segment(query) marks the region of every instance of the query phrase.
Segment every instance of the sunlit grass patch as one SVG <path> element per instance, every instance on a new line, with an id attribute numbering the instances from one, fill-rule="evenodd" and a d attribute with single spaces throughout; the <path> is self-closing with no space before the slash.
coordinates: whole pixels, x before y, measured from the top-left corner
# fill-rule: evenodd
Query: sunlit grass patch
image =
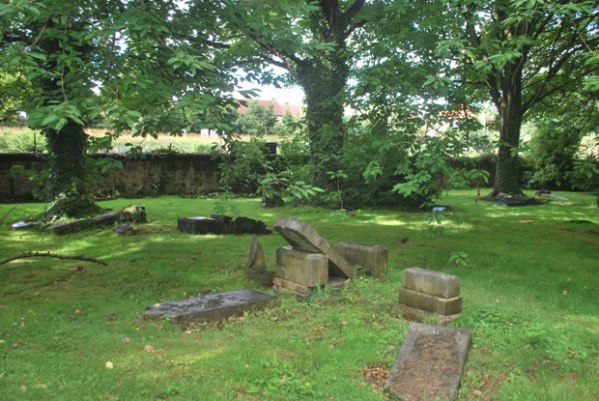
<path id="1" fill-rule="evenodd" d="M 282 400 L 386 400 L 382 390 L 364 377 L 364 368 L 390 369 L 409 324 L 392 316 L 404 267 L 418 266 L 459 275 L 465 312 L 453 325 L 473 329 L 473 342 L 459 400 L 586 400 L 597 398 L 599 311 L 599 234 L 599 214 L 590 194 L 560 193 L 573 201 L 525 208 L 509 208 L 475 200 L 473 191 L 450 192 L 441 202 L 452 207 L 439 223 L 432 223 L 426 213 L 409 213 L 397 210 L 349 210 L 342 219 L 331 211 L 310 207 L 261 209 L 257 199 L 234 200 L 240 215 L 263 220 L 271 227 L 278 217 L 287 216 L 305 220 L 332 243 L 343 240 L 387 246 L 390 253 L 388 273 L 382 278 L 357 277 L 345 289 L 316 291 L 307 301 L 300 302 L 290 295 L 279 295 L 279 305 L 219 323 L 180 327 L 166 320 L 146 321 L 141 317 L 147 305 L 214 292 L 251 288 L 272 293 L 247 280 L 246 265 L 251 236 L 193 236 L 176 232 L 176 217 L 213 214 L 214 200 L 168 197 L 149 199 L 120 199 L 101 202 L 102 207 L 120 208 L 132 204 L 145 204 L 149 221 L 135 236 L 119 237 L 110 230 L 97 230 L 61 237 L 39 232 L 12 231 L 6 223 L 0 227 L 0 259 L 31 250 L 90 256 L 105 261 L 107 266 L 42 258 L 16 260 L 0 266 L 0 399 L 15 400 Z M 274 269 L 276 249 L 287 242 L 276 234 L 260 237 L 269 269 Z M 42 204 L 20 204 L 10 217 L 40 213 Z M 465 253 L 467 265 L 451 263 L 450 257 L 457 252 Z M 0 216 L 8 212 L 16 205 L 0 205 Z"/>

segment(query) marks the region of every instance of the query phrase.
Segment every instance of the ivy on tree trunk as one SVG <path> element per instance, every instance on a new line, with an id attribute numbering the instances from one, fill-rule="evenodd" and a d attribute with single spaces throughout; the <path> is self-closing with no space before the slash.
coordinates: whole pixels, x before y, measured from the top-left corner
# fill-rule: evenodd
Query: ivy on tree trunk
<path id="1" fill-rule="evenodd" d="M 85 215 L 100 210 L 95 204 L 86 180 L 87 172 L 85 158 L 87 138 L 82 125 L 70 120 L 59 131 L 49 128 L 42 130 L 47 139 L 49 171 L 49 175 L 47 184 L 48 204 L 45 214 L 50 217 L 64 215 L 72 217 Z"/>

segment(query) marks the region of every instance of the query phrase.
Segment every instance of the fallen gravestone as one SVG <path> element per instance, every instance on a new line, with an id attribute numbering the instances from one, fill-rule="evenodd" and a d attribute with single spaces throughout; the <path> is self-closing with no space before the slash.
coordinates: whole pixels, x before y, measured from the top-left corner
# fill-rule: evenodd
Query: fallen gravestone
<path id="1" fill-rule="evenodd" d="M 353 265 L 363 267 L 371 276 L 383 276 L 387 270 L 388 262 L 388 249 L 382 246 L 374 245 L 369 245 L 350 242 L 340 242 L 335 245 L 335 249 Z"/>
<path id="2" fill-rule="evenodd" d="M 129 207 L 116 211 L 112 211 L 89 218 L 81 219 L 66 223 L 54 224 L 47 227 L 46 230 L 58 235 L 62 235 L 74 233 L 89 229 L 108 226 L 112 225 L 118 222 L 125 223 L 123 222 L 143 223 L 147 222 L 146 212 L 144 206 L 129 206 Z"/>
<path id="3" fill-rule="evenodd" d="M 159 318 L 167 318 L 180 323 L 205 322 L 227 319 L 229 317 L 242 315 L 246 311 L 250 311 L 263 308 L 274 303 L 277 299 L 270 295 L 250 290 L 240 290 L 231 292 L 219 293 L 177 301 L 171 301 L 148 307 L 147 311 L 144 314 L 144 318 L 154 319 Z"/>
<path id="4" fill-rule="evenodd" d="M 263 249 L 259 241 L 257 236 L 253 236 L 248 257 L 248 278 L 253 281 L 257 282 L 267 287 L 271 287 L 274 274 L 273 272 L 267 270 Z"/>
<path id="5" fill-rule="evenodd" d="M 349 261 L 345 258 L 322 237 L 308 224 L 304 222 L 290 218 L 280 218 L 275 224 L 274 229 L 287 240 L 294 250 L 309 253 L 325 255 L 329 261 L 330 276 L 334 276 L 351 278 L 353 273 L 353 268 Z"/>
<path id="6" fill-rule="evenodd" d="M 460 294 L 459 277 L 416 267 L 404 269 L 402 284 L 399 293 L 399 303 L 394 307 L 394 312 L 410 320 L 434 319 L 440 324 L 446 323 L 460 316 L 462 305 Z"/>
<path id="7" fill-rule="evenodd" d="M 471 346 L 471 332 L 467 329 L 459 329 L 434 326 L 417 323 L 411 323 L 405 338 L 386 384 L 385 389 L 390 393 L 403 401 L 451 401 L 456 399 L 468 352 Z"/>
<path id="8" fill-rule="evenodd" d="M 227 235 L 246 234 L 267 235 L 271 233 L 266 227 L 264 222 L 244 217 L 238 217 L 235 219 L 229 216 L 223 215 L 213 215 L 209 217 L 202 216 L 192 217 L 184 217 L 178 218 L 177 229 L 181 232 L 192 234 L 222 234 Z"/>
<path id="9" fill-rule="evenodd" d="M 117 235 L 122 236 L 126 236 L 135 235 L 136 231 L 133 227 L 128 224 L 119 224 L 113 228 L 113 230 Z"/>

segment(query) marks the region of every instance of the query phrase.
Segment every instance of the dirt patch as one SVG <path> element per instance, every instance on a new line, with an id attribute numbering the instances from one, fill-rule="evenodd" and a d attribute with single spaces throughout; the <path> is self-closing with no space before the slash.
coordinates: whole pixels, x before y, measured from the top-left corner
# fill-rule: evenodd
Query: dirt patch
<path id="1" fill-rule="evenodd" d="M 372 364 L 362 369 L 361 373 L 366 380 L 377 388 L 382 391 L 386 383 L 389 376 L 389 370 L 381 365 L 383 364 Z"/>

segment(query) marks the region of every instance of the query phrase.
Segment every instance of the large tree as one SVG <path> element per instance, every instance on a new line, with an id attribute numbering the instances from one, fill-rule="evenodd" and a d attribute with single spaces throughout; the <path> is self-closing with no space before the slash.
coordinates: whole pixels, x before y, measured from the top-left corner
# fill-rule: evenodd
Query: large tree
<path id="1" fill-rule="evenodd" d="M 305 93 L 307 127 L 311 154 L 312 184 L 330 190 L 335 187 L 330 175 L 341 169 L 345 128 L 343 121 L 344 108 L 346 104 L 346 90 L 353 52 L 349 42 L 354 31 L 365 24 L 371 14 L 365 0 L 275 1 L 258 1 L 230 1 L 228 12 L 230 24 L 240 35 L 233 39 L 234 46 L 250 52 L 255 63 L 266 63 L 284 68 L 303 89 Z"/>
<path id="2" fill-rule="evenodd" d="M 452 57 L 456 63 L 455 73 L 459 73 L 466 84 L 485 88 L 499 115 L 499 137 L 496 175 L 492 196 L 498 193 L 518 194 L 522 191 L 519 172 L 518 151 L 522 124 L 530 110 L 542 102 L 546 102 L 554 96 L 571 90 L 588 77 L 597 74 L 599 66 L 591 56 L 599 43 L 599 29 L 596 3 L 592 1 L 558 1 L 550 2 L 539 0 L 449 0 L 446 6 L 457 22 L 451 30 L 450 17 L 444 30 L 452 37 L 442 42 L 440 48 L 444 55 Z"/>
<path id="3" fill-rule="evenodd" d="M 0 35 L 0 67 L 9 74 L 22 75 L 33 86 L 26 103 L 30 127 L 42 130 L 48 142 L 49 176 L 47 183 L 48 207 L 45 214 L 49 216 L 76 216 L 97 210 L 86 179 L 85 155 L 87 140 L 85 128 L 99 119 L 112 124 L 117 130 L 128 129 L 143 135 L 166 129 L 174 131 L 182 128 L 185 120 L 182 114 L 201 108 L 218 107 L 223 94 L 231 91 L 233 87 L 227 84 L 227 75 L 217 68 L 222 61 L 212 40 L 218 23 L 211 14 L 213 2 L 199 2 L 204 14 L 191 16 L 178 2 L 168 0 L 155 2 L 118 0 L 72 1 L 48 0 L 32 1 L 12 0 L 0 5 Z M 193 28 L 203 21 L 202 28 Z"/>

